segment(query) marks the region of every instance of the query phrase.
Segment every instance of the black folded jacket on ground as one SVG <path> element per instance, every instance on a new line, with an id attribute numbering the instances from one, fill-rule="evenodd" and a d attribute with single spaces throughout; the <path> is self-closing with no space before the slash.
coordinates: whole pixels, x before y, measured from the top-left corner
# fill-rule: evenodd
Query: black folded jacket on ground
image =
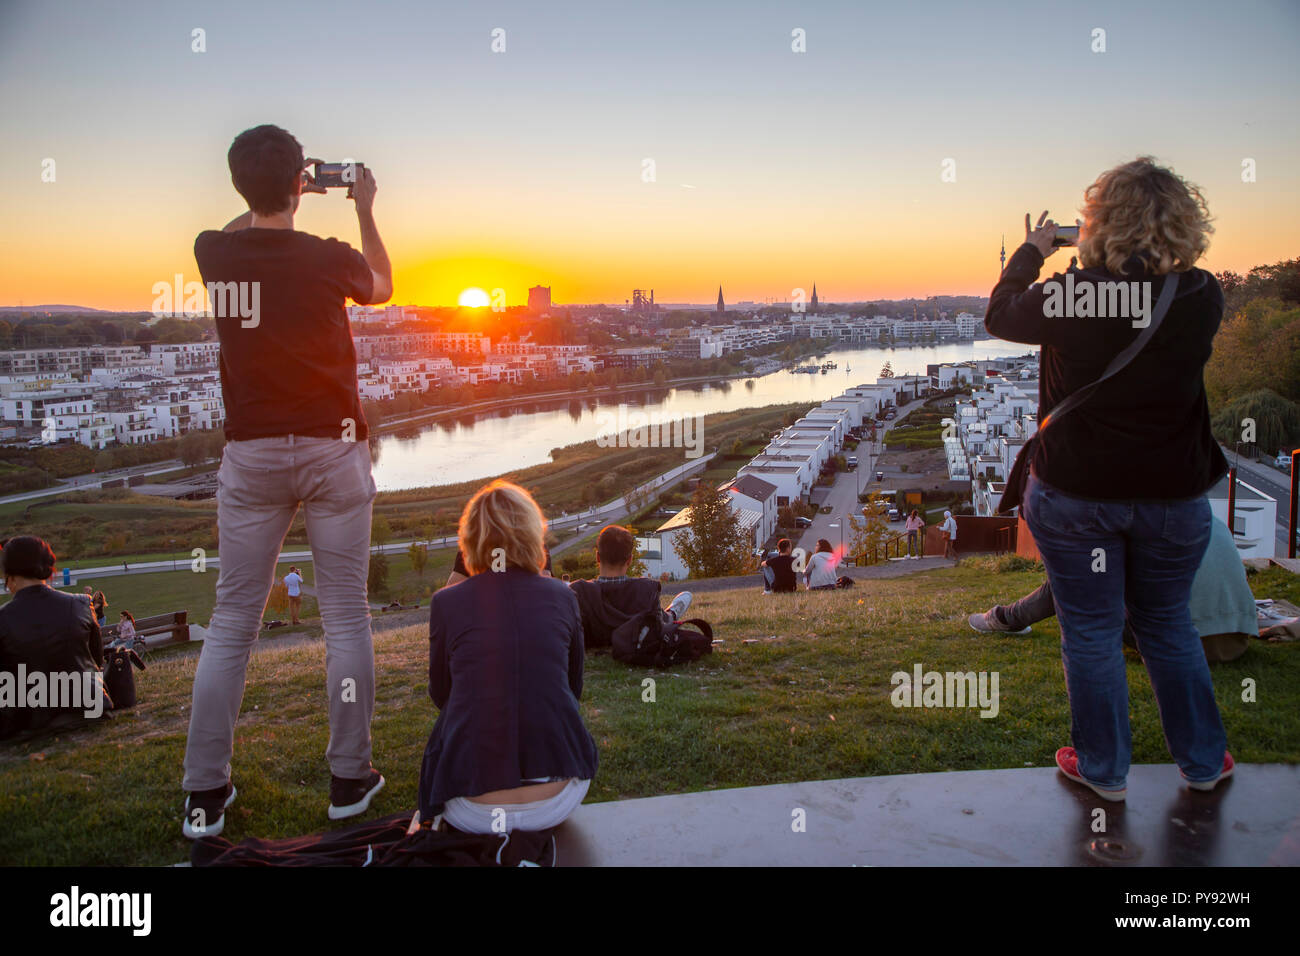
<path id="1" fill-rule="evenodd" d="M 408 834 L 413 812 L 409 811 L 323 833 L 273 840 L 249 837 L 236 844 L 220 837 L 201 837 L 191 845 L 191 864 L 196 867 L 358 867 L 555 866 L 555 843 L 552 830 L 535 832 L 515 831 L 505 834 L 467 834 L 446 826 L 435 830 L 427 823 Z"/>

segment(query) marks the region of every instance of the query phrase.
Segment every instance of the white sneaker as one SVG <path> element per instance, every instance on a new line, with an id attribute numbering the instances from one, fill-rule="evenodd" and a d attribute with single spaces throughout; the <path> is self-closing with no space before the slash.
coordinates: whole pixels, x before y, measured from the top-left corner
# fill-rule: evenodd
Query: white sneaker
<path id="1" fill-rule="evenodd" d="M 693 596 L 690 591 L 684 591 L 677 594 L 665 611 L 675 621 L 680 620 L 687 610 L 692 602 Z"/>

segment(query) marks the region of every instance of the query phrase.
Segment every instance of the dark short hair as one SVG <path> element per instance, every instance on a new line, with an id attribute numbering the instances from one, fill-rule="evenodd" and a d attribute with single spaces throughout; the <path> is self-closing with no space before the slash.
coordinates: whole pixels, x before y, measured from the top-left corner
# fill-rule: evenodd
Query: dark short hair
<path id="1" fill-rule="evenodd" d="M 609 525 L 602 529 L 599 535 L 597 545 L 597 555 L 600 563 L 612 566 L 620 566 L 628 563 L 631 559 L 634 550 L 635 542 L 632 534 L 627 528 L 617 525 Z"/>
<path id="2" fill-rule="evenodd" d="M 228 151 L 228 162 L 234 186 L 255 214 L 270 215 L 288 209 L 304 166 L 304 154 L 301 146 L 291 134 L 275 125 L 263 125 L 244 131 L 236 137 Z"/>
<path id="3" fill-rule="evenodd" d="M 47 581 L 53 574 L 57 558 L 47 542 L 37 536 L 18 536 L 7 540 L 3 550 L 3 567 L 5 575 Z"/>
<path id="4" fill-rule="evenodd" d="M 791 550 L 792 542 L 787 538 L 783 538 L 778 541 L 777 546 L 779 552 L 783 554 Z"/>

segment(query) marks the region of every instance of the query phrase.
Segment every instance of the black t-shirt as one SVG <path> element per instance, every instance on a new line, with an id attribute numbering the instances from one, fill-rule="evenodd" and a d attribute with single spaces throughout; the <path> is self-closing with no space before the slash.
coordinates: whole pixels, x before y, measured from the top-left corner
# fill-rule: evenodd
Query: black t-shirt
<path id="1" fill-rule="evenodd" d="M 227 308 L 224 295 L 210 294 L 221 349 L 220 368 L 226 414 L 225 433 L 228 439 L 243 440 L 292 434 L 340 438 L 348 432 L 347 420 L 356 424 L 350 437 L 364 441 L 368 433 L 357 390 L 355 350 L 345 308 L 346 298 L 365 304 L 373 294 L 373 275 L 363 256 L 346 243 L 293 230 L 250 228 L 234 232 L 205 231 L 195 240 L 195 258 L 205 283 L 245 283 L 244 304 L 257 303 L 256 325 L 239 313 L 237 296 Z"/>
<path id="2" fill-rule="evenodd" d="M 794 559 L 792 555 L 778 555 L 767 559 L 766 564 L 773 571 L 774 577 L 772 589 L 779 592 L 796 591 L 797 587 L 796 575 L 793 569 Z"/>
<path id="3" fill-rule="evenodd" d="M 470 572 L 465 562 L 463 551 L 458 548 L 454 563 L 453 571 L 466 577 L 470 577 Z M 552 573 L 551 555 L 546 549 L 544 571 L 549 574 Z"/>

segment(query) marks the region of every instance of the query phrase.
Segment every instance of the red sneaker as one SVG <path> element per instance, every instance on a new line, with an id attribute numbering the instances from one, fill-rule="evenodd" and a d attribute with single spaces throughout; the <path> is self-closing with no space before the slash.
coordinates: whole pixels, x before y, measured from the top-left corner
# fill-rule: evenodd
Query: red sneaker
<path id="1" fill-rule="evenodd" d="M 1072 747 L 1062 747 L 1056 753 L 1055 757 L 1058 768 L 1065 776 L 1075 782 L 1086 786 L 1104 799 L 1117 802 L 1126 800 L 1126 788 L 1114 790 L 1098 787 L 1081 776 L 1078 770 L 1078 761 L 1076 749 Z"/>
<path id="2" fill-rule="evenodd" d="M 1220 781 L 1232 775 L 1235 765 L 1234 761 L 1230 753 L 1225 750 L 1224 762 L 1223 767 L 1219 776 L 1211 780 L 1202 782 L 1195 782 L 1188 780 L 1184 777 L 1189 788 L 1200 791 L 1210 791 L 1214 789 Z"/>

